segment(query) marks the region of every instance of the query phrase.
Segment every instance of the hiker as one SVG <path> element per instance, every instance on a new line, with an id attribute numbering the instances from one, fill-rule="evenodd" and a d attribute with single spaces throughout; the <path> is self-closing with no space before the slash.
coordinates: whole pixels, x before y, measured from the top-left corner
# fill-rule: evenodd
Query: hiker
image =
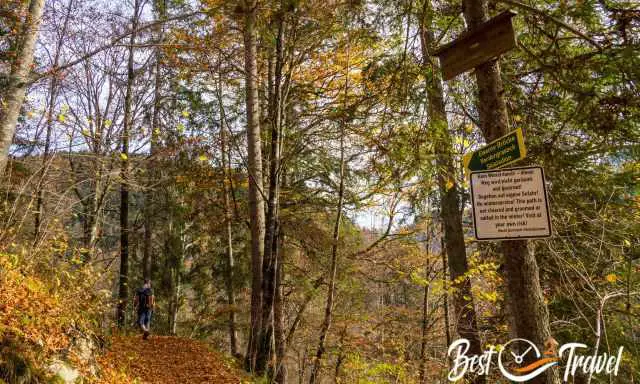
<path id="1" fill-rule="evenodd" d="M 155 302 L 155 299 L 151 287 L 151 283 L 150 279 L 145 279 L 143 287 L 138 289 L 134 301 L 134 307 L 137 311 L 138 317 L 137 323 L 143 331 L 143 339 L 148 339 L 150 332 L 150 326 L 151 318 Z"/>

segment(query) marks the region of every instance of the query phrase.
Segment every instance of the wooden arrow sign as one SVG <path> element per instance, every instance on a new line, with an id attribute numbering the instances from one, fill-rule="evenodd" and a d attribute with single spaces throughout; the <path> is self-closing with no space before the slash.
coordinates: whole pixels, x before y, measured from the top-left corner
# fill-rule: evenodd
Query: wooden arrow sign
<path id="1" fill-rule="evenodd" d="M 514 48 L 516 43 L 514 30 L 510 19 L 517 14 L 514 11 L 508 10 L 489 20 L 472 31 L 465 32 L 455 40 L 437 49 L 433 54 L 439 57 L 444 80 L 449 80 L 461 73 L 474 68 Z"/>

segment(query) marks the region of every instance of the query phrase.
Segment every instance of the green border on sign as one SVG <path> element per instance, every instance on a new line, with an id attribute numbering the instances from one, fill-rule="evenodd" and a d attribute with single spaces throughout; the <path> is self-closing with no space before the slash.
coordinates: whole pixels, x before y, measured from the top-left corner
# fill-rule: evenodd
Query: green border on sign
<path id="1" fill-rule="evenodd" d="M 483 147 L 473 152 L 471 152 L 463 156 L 463 163 L 464 169 L 467 174 L 474 171 L 478 171 L 494 169 L 499 169 L 512 164 L 525 158 L 527 153 L 526 147 L 524 141 L 524 137 L 523 133 L 522 128 L 518 128 L 504 135 L 497 139 L 492 141 Z M 500 166 L 492 168 L 473 170 L 473 171 L 469 169 L 469 165 L 472 160 L 473 156 L 481 150 L 489 147 L 495 144 L 501 140 L 509 136 L 514 134 L 515 131 L 519 153 L 519 157 L 502 164 Z"/>

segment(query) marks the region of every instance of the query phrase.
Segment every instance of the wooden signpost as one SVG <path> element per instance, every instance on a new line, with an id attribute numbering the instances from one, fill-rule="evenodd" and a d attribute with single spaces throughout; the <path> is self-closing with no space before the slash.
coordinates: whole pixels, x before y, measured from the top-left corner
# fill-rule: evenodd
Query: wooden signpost
<path id="1" fill-rule="evenodd" d="M 515 33 L 510 19 L 517 14 L 514 11 L 508 10 L 491 19 L 472 31 L 465 32 L 455 40 L 437 49 L 433 54 L 439 57 L 444 80 L 449 80 L 458 75 L 492 59 L 514 48 L 516 44 Z"/>
<path id="2" fill-rule="evenodd" d="M 515 168 L 500 168 L 525 158 L 526 152 L 522 130 L 519 128 L 489 143 L 484 147 L 463 157 L 465 171 L 470 172 L 471 198 L 475 238 L 479 240 L 490 240 L 529 239 L 550 237 L 552 233 L 543 168 L 538 166 Z M 517 13 L 508 10 L 469 31 L 462 34 L 455 40 L 437 49 L 433 54 L 439 57 L 443 77 L 445 81 L 489 61 L 514 48 L 517 42 L 511 19 Z"/>
<path id="3" fill-rule="evenodd" d="M 508 165 L 525 158 L 527 153 L 524 140 L 522 129 L 518 128 L 504 136 L 489 143 L 484 147 L 474 152 L 466 154 L 463 158 L 463 163 L 466 171 L 478 171 L 499 168 Z"/>

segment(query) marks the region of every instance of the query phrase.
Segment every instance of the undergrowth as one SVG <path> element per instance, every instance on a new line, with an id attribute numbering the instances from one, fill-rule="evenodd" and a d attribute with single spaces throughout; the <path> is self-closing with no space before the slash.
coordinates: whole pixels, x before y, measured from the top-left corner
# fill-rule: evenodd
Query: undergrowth
<path id="1" fill-rule="evenodd" d="M 54 237 L 35 248 L 14 243 L 0 249 L 0 338 L 0 384 L 29 384 L 56 383 L 60 380 L 47 373 L 47 364 L 55 358 L 65 360 L 84 375 L 85 382 L 126 383 L 131 381 L 121 372 L 114 372 L 108 367 L 99 370 L 98 376 L 91 373 L 90 362 L 82 360 L 73 349 L 74 341 L 80 338 L 101 340 L 103 331 L 100 322 L 105 312 L 112 309 L 111 290 L 99 288 L 100 272 L 89 259 L 87 249 L 70 247 L 64 237 Z"/>

